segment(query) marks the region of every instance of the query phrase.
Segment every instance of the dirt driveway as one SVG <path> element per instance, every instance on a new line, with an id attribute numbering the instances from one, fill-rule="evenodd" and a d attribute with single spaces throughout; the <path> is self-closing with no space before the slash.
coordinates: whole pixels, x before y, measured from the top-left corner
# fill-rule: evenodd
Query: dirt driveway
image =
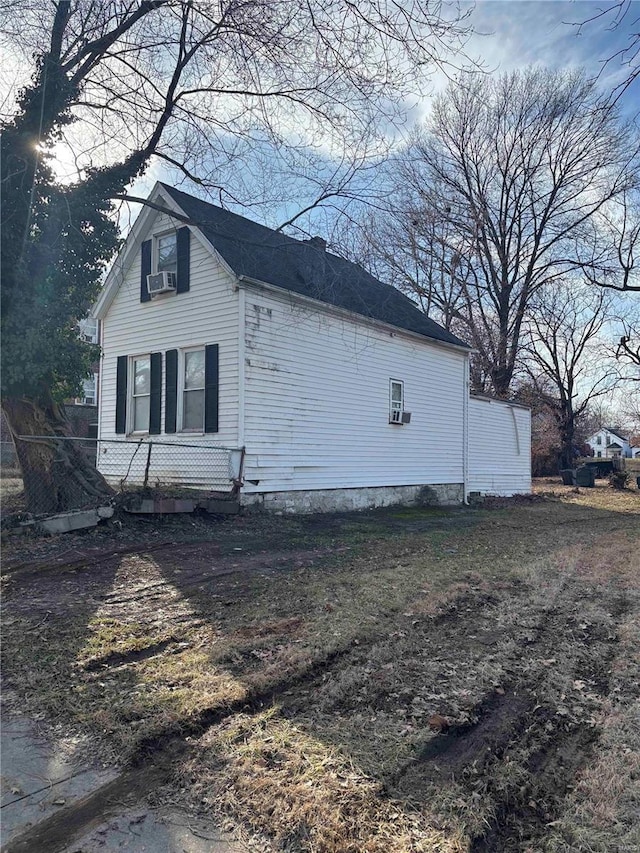
<path id="1" fill-rule="evenodd" d="M 196 814 L 212 814 L 251 836 L 254 849 L 351 853 L 427 851 L 635 851 L 640 849 L 640 735 L 637 710 L 640 693 L 640 497 L 601 488 L 579 492 L 569 489 L 521 502 L 498 501 L 479 510 L 393 510 L 304 518 L 242 517 L 218 523 L 186 519 L 152 523 L 123 518 L 87 535 L 21 542 L 5 549 L 3 672 L 22 709 L 55 730 L 76 733 L 88 756 L 119 767 L 117 800 L 179 803 Z M 11 849 L 65 849 L 88 814 L 108 811 L 110 800 L 100 790 L 80 815 L 73 803 L 63 805 L 44 827 Z"/>

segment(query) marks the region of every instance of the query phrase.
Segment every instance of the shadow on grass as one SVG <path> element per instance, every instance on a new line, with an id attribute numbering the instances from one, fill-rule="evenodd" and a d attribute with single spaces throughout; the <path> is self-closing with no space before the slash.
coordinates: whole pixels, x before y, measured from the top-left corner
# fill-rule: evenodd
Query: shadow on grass
<path id="1" fill-rule="evenodd" d="M 557 721 L 550 709 L 570 681 L 592 682 L 588 659 L 607 661 L 616 624 L 605 612 L 614 598 L 599 599 L 575 582 L 575 561 L 598 529 L 611 536 L 630 520 L 611 511 L 545 503 L 502 511 L 395 510 L 240 523 L 222 528 L 217 542 L 169 545 L 147 554 L 131 554 L 101 565 L 11 578 L 12 619 L 7 645 L 9 675 L 50 717 L 62 716 L 106 738 L 115 754 L 142 759 L 162 750 L 177 774 L 189 774 L 194 795 L 217 804 L 294 850 L 407 850 L 402 845 L 433 832 L 442 850 L 463 849 L 463 836 L 481 838 L 517 789 L 534 790 L 525 778 L 531 753 L 560 734 L 581 730 L 582 718 Z M 512 742 L 533 713 L 531 739 L 511 761 Z M 171 752 L 171 743 L 191 737 L 188 751 Z M 33 640 L 20 650 L 19 632 Z M 472 731 L 479 744 L 463 740 Z"/>

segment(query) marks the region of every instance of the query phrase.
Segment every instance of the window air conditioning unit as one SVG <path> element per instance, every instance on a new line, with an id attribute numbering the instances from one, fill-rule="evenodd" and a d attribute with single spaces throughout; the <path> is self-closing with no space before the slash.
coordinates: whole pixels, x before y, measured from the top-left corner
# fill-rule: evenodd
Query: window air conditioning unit
<path id="1" fill-rule="evenodd" d="M 151 296 L 161 293 L 175 291 L 176 287 L 176 273 L 163 271 L 159 273 L 153 274 L 147 276 L 147 285 L 148 291 Z"/>

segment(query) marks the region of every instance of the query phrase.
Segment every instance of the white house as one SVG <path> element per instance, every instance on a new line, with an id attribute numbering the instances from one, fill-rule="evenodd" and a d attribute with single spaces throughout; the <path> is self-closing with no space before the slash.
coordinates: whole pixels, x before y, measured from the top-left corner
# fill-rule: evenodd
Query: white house
<path id="1" fill-rule="evenodd" d="M 98 466 L 109 480 L 174 482 L 218 490 L 231 489 L 233 479 L 241 501 L 290 511 L 373 506 L 428 498 L 444 503 L 462 502 L 469 491 L 508 494 L 530 491 L 530 419 L 528 410 L 468 395 L 468 345 L 424 315 L 405 295 L 367 274 L 361 267 L 327 252 L 323 240 L 298 241 L 160 183 L 137 220 L 109 276 L 94 312 L 101 321 L 102 350 Z M 494 454 L 496 428 L 504 438 L 500 454 Z"/>
<path id="2" fill-rule="evenodd" d="M 632 449 L 630 443 L 629 438 L 622 435 L 619 430 L 609 427 L 604 427 L 586 440 L 586 443 L 591 447 L 594 457 L 598 458 L 609 459 L 616 457 L 632 458 Z"/>

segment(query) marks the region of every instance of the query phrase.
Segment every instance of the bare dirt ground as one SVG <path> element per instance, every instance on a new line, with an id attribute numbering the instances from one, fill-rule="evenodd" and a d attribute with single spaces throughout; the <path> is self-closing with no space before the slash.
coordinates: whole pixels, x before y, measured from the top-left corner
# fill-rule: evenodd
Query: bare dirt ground
<path id="1" fill-rule="evenodd" d="M 75 732 L 89 753 L 123 769 L 108 795 L 177 802 L 196 813 L 211 813 L 245 831 L 256 849 L 348 853 L 590 851 L 628 853 L 640 849 L 640 496 L 637 491 L 575 490 L 549 481 L 537 483 L 534 496 L 462 510 L 403 509 L 298 518 L 239 517 L 221 522 L 188 518 L 153 522 L 123 517 L 89 533 L 49 539 L 10 540 L 4 551 L 3 671 L 19 709 L 55 731 Z M 79 809 L 72 804 L 8 850 L 64 849 L 90 815 L 108 807 L 104 790 Z"/>

